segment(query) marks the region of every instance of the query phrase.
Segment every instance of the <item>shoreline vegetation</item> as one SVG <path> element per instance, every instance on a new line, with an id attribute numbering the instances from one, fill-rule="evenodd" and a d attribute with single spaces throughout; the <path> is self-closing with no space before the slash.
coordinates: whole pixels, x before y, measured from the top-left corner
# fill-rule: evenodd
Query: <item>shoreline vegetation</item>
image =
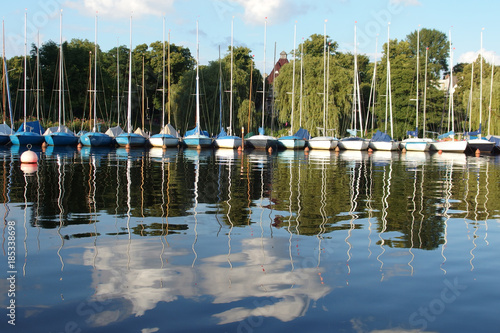
<path id="1" fill-rule="evenodd" d="M 301 110 L 301 124 L 313 137 L 321 134 L 318 125 L 323 122 L 323 85 L 326 76 L 328 83 L 327 128 L 336 137 L 344 137 L 351 126 L 354 53 L 338 51 L 338 44 L 327 35 L 329 65 L 325 76 L 324 67 L 324 55 L 325 35 L 313 34 L 298 45 L 297 50 L 285 50 L 286 61 L 277 74 L 266 78 L 265 121 L 266 134 L 277 136 L 299 130 L 299 121 L 291 128 L 291 109 Z M 406 131 L 415 130 L 417 105 L 420 124 L 426 124 L 426 132 L 445 133 L 449 127 L 450 97 L 449 39 L 445 33 L 432 29 L 422 29 L 411 33 L 403 40 L 390 40 L 392 103 L 394 111 L 394 138 L 400 140 L 406 137 Z M 500 77 L 497 69 L 479 55 L 473 64 L 458 63 L 453 69 L 453 98 L 454 126 L 456 134 L 479 129 L 479 119 L 482 119 L 483 136 L 500 133 Z M 137 45 L 132 52 L 132 122 L 134 128 L 140 127 L 151 133 L 159 132 L 162 116 L 162 41 Z M 94 43 L 87 40 L 74 39 L 63 43 L 65 82 L 64 98 L 66 126 L 77 132 L 88 129 L 90 83 L 94 69 Z M 43 127 L 56 126 L 59 53 L 59 45 L 52 40 L 39 47 L 32 43 L 28 58 L 27 78 L 28 94 L 27 113 L 30 119 L 35 119 L 38 112 Z M 119 46 L 105 52 L 98 49 L 97 82 L 94 89 L 97 93 L 96 110 L 101 132 L 116 125 L 124 127 L 129 50 L 126 46 Z M 169 49 L 169 60 L 166 65 L 169 74 L 165 110 L 169 110 L 169 121 L 181 134 L 194 127 L 195 101 L 194 94 L 196 61 L 187 47 L 165 43 L 165 49 Z M 233 108 L 235 116 L 231 127 L 256 133 L 261 120 L 263 75 L 256 67 L 251 49 L 237 45 L 233 50 Z M 224 56 L 199 67 L 200 79 L 201 121 L 211 135 L 220 132 L 219 123 L 229 124 L 230 51 L 228 47 Z M 377 130 L 385 130 L 386 42 L 382 47 L 381 59 L 374 60 L 363 54 L 357 55 L 362 117 L 367 129 L 362 135 L 368 139 Z M 15 56 L 7 60 L 12 105 L 14 117 L 14 130 L 18 128 L 23 112 L 23 56 Z M 9 124 L 7 102 L 1 104 L 3 121 Z M 377 80 L 372 84 L 373 71 L 376 67 Z M 417 72 L 420 84 L 417 103 Z M 222 103 L 222 123 L 219 118 L 220 103 Z M 118 66 L 120 87 L 116 88 Z M 300 99 L 298 86 L 303 87 Z M 424 104 L 426 119 L 422 119 Z M 144 88 L 141 82 L 144 69 Z M 427 76 L 423 76 L 427 65 Z"/>

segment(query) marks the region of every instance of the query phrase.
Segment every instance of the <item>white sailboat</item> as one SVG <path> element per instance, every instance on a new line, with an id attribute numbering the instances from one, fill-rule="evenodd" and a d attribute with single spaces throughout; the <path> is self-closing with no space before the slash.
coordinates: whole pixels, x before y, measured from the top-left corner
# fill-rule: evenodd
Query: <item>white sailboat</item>
<path id="1" fill-rule="evenodd" d="M 7 63 L 5 53 L 5 36 L 4 21 L 2 21 L 3 41 L 3 50 L 2 54 L 3 68 L 2 84 L 3 98 L 3 108 L 4 112 L 3 117 L 3 122 L 0 126 L 0 145 L 5 145 L 10 143 L 10 137 L 13 133 L 12 129 L 6 122 L 7 117 L 6 113 L 7 107 L 6 102 L 8 102 L 8 107 L 10 115 L 11 125 L 12 123 L 12 111 L 10 93 L 9 87 L 8 76 Z"/>
<path id="2" fill-rule="evenodd" d="M 325 19 L 324 30 L 324 51 L 323 58 L 324 62 L 323 95 L 323 131 L 322 136 L 311 138 L 308 142 L 308 146 L 312 149 L 331 150 L 335 149 L 338 145 L 338 139 L 334 137 L 327 136 L 326 131 L 327 124 L 326 117 L 328 110 L 328 105 L 327 100 L 328 96 L 327 91 L 328 91 L 327 87 L 329 78 L 329 65 L 327 69 L 327 54 L 328 56 L 328 65 L 330 60 L 329 51 L 329 45 L 327 48 L 326 41 L 326 21 Z M 302 57 L 301 64 L 303 61 L 303 55 Z"/>
<path id="3" fill-rule="evenodd" d="M 291 96 L 292 94 L 291 105 L 291 122 L 290 135 L 279 138 L 279 142 L 284 148 L 289 149 L 302 149 L 306 146 L 306 141 L 304 138 L 300 137 L 295 134 L 292 135 L 294 127 L 294 122 L 295 86 L 295 76 L 296 54 L 296 23 L 294 26 L 294 57 L 292 73 L 292 89 Z"/>
<path id="4" fill-rule="evenodd" d="M 262 121 L 261 126 L 259 129 L 259 134 L 252 136 L 246 140 L 246 144 L 250 147 L 256 149 L 262 149 L 277 148 L 278 141 L 275 137 L 266 135 L 265 136 L 264 125 L 265 105 L 266 101 L 265 84 L 266 78 L 263 74 L 263 91 L 262 114 Z M 266 73 L 265 66 L 266 40 L 267 17 L 265 21 L 264 38 L 264 60 L 263 73 Z"/>
<path id="5" fill-rule="evenodd" d="M 163 42 L 162 46 L 163 50 L 162 82 L 162 130 L 157 134 L 152 135 L 149 139 L 150 144 L 154 147 L 160 147 L 164 148 L 171 147 L 176 147 L 179 142 L 179 138 L 178 134 L 170 123 L 170 97 L 168 100 L 168 123 L 169 124 L 165 125 L 165 16 L 163 19 Z M 170 77 L 170 52 L 168 52 L 168 59 L 169 79 Z M 168 50 L 170 50 L 170 37 L 169 39 L 168 46 Z M 170 85 L 168 88 L 170 92 Z"/>
<path id="6" fill-rule="evenodd" d="M 197 40 L 197 44 L 196 67 L 196 125 L 193 130 L 187 131 L 183 139 L 185 144 L 189 147 L 199 148 L 210 147 L 212 144 L 212 139 L 207 135 L 202 132 L 200 125 L 200 118 L 199 81 L 199 51 L 198 28 L 198 21 L 196 22 Z"/>
<path id="7" fill-rule="evenodd" d="M 355 129 L 347 130 L 352 136 L 344 138 L 339 141 L 338 145 L 340 149 L 349 150 L 355 150 L 359 151 L 368 149 L 369 142 L 363 138 L 363 126 L 361 110 L 360 92 L 359 85 L 359 77 L 357 59 L 357 48 L 356 27 L 356 23 L 354 29 L 354 67 L 353 102 L 352 123 Z M 361 135 L 359 138 L 357 135 L 357 120 L 359 116 L 360 131 Z"/>
<path id="8" fill-rule="evenodd" d="M 463 153 L 467 148 L 468 144 L 466 140 L 455 140 L 454 121 L 453 96 L 454 92 L 453 69 L 453 50 L 451 40 L 451 30 L 450 32 L 450 73 L 449 96 L 448 132 L 439 136 L 437 141 L 431 142 L 431 149 L 443 152 L 448 152 Z"/>
<path id="9" fill-rule="evenodd" d="M 128 96 L 127 119 L 127 131 L 119 135 L 115 138 L 116 141 L 119 146 L 130 147 L 138 147 L 145 146 L 147 139 L 143 136 L 139 134 L 132 132 L 131 115 L 132 102 L 131 98 L 132 74 L 132 15 L 130 18 L 130 39 L 129 62 L 129 69 Z"/>
<path id="10" fill-rule="evenodd" d="M 242 138 L 237 136 L 233 135 L 232 128 L 233 106 L 233 53 L 233 25 L 234 17 L 231 23 L 231 47 L 230 54 L 231 52 L 230 73 L 230 106 L 229 104 L 230 116 L 228 129 L 228 133 L 225 132 L 221 126 L 221 132 L 215 140 L 215 145 L 219 148 L 237 149 L 242 146 Z"/>
<path id="11" fill-rule="evenodd" d="M 410 151 L 415 151 L 424 152 L 429 150 L 430 145 L 433 140 L 425 137 L 425 108 L 426 98 L 424 97 L 424 126 L 423 132 L 424 132 L 423 138 L 418 138 L 418 124 L 419 118 L 418 114 L 419 110 L 419 67 L 420 50 L 419 48 L 420 44 L 419 35 L 420 30 L 417 30 L 417 70 L 416 93 L 416 127 L 414 131 L 408 131 L 409 138 L 405 139 L 401 142 L 401 148 Z M 427 64 L 428 48 L 426 48 L 425 79 L 425 87 L 427 83 Z M 424 96 L 426 95 L 426 86 L 424 89 Z"/>
<path id="12" fill-rule="evenodd" d="M 495 143 L 486 139 L 482 137 L 482 106 L 483 102 L 482 91 L 483 56 L 482 57 L 483 47 L 483 31 L 481 31 L 480 61 L 480 87 L 479 110 L 479 130 L 472 132 L 466 132 L 467 139 L 469 147 L 474 151 L 478 151 L 486 153 L 491 153 L 495 145 Z M 494 65 L 492 65 L 492 77 L 491 79 L 493 84 L 493 71 Z M 472 95 L 472 83 L 471 85 L 471 97 Z M 470 101 L 472 110 L 472 98 Z M 491 101 L 491 95 L 490 97 L 490 103 Z M 469 117 L 470 122 L 471 117 Z M 490 122 L 488 122 L 489 127 Z"/>
<path id="13" fill-rule="evenodd" d="M 390 25 L 388 25 L 388 31 L 387 52 L 386 56 L 387 60 L 386 77 L 386 102 L 385 133 L 378 131 L 372 138 L 369 143 L 369 147 L 374 150 L 389 151 L 393 151 L 399 149 L 399 143 L 393 140 L 393 128 L 392 105 L 392 96 L 391 81 L 390 70 L 391 72 L 390 63 L 390 37 L 389 33 Z M 387 131 L 387 120 L 388 108 L 389 110 L 389 117 L 390 121 L 391 133 L 390 137 L 388 136 Z"/>

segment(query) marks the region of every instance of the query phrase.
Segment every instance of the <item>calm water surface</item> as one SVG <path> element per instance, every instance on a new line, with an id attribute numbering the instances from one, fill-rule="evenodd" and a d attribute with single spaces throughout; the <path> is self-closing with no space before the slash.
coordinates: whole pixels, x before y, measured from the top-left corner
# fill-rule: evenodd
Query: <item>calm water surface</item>
<path id="1" fill-rule="evenodd" d="M 0 188 L 2 192 L 2 274 L 0 299 L 3 309 L 0 332 L 274 332 L 278 330 L 298 332 L 499 332 L 500 322 L 500 261 L 500 158 L 488 156 L 476 157 L 454 154 L 349 153 L 288 151 L 271 154 L 261 152 L 149 150 L 50 149 L 41 153 L 37 170 L 27 170 L 19 165 L 19 148 L 0 148 Z M 8 226 L 15 221 L 16 245 L 15 267 L 9 267 Z M 15 326 L 10 325 L 7 306 L 15 299 Z M 9 271 L 15 271 L 15 296 L 10 295 Z"/>

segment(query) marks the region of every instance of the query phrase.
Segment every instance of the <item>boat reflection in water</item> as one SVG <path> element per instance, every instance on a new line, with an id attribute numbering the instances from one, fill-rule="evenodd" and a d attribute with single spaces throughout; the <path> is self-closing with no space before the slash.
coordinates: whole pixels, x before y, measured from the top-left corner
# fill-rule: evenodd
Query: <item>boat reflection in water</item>
<path id="1" fill-rule="evenodd" d="M 4 221 L 15 220 L 19 255 L 18 273 L 19 300 L 28 315 L 19 322 L 21 331 L 62 331 L 69 320 L 83 331 L 134 330 L 146 332 L 177 331 L 245 331 L 256 330 L 327 331 L 340 326 L 347 331 L 373 331 L 397 327 L 407 331 L 473 331 L 479 324 L 487 331 L 495 331 L 496 278 L 500 273 L 500 267 L 491 264 L 492 255 L 500 250 L 500 209 L 496 200 L 499 195 L 500 163 L 494 156 L 478 157 L 433 153 L 295 151 L 269 152 L 254 150 L 250 153 L 228 150 L 97 149 L 89 146 L 80 150 L 59 151 L 54 147 L 43 152 L 35 173 L 25 176 L 19 165 L 19 153 L 8 148 L 0 148 L 0 178 L 4 200 Z M 449 285 L 460 287 L 461 296 L 425 328 L 419 325 L 419 307 L 428 306 Z M 471 324 L 455 319 L 469 309 L 472 302 L 477 309 Z"/>

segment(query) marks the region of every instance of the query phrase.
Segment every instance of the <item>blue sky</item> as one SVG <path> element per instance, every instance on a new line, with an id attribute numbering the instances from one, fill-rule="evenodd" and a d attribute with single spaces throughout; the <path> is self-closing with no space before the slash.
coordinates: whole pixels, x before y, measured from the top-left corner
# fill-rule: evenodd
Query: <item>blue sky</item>
<path id="1" fill-rule="evenodd" d="M 87 39 L 93 42 L 95 34 L 94 21 L 98 11 L 98 43 L 105 52 L 117 45 L 129 45 L 129 21 L 132 14 L 132 37 L 133 47 L 139 44 L 162 40 L 163 15 L 166 19 L 166 32 L 170 31 L 172 43 L 189 47 L 195 56 L 196 46 L 196 21 L 199 20 L 200 63 L 205 64 L 212 60 L 217 60 L 219 44 L 224 54 L 230 44 L 231 22 L 234 16 L 234 46 L 248 46 L 254 55 L 257 67 L 262 70 L 264 63 L 264 22 L 267 18 L 265 63 L 267 72 L 273 65 L 275 42 L 277 55 L 282 51 L 290 52 L 294 46 L 294 24 L 297 30 L 296 45 L 314 33 L 323 34 L 325 23 L 327 34 L 338 43 L 340 50 L 354 52 L 354 25 L 357 21 L 358 52 L 373 56 L 379 56 L 383 45 L 387 40 L 387 25 L 390 21 L 390 37 L 400 39 L 419 28 L 436 29 L 448 34 L 451 29 L 454 52 L 454 63 L 471 61 L 479 53 L 481 31 L 483 31 L 483 48 L 485 57 L 490 61 L 495 57 L 495 63 L 500 64 L 500 45 L 498 41 L 500 30 L 500 2 L 493 0 L 470 1 L 454 0 L 215 0 L 21 0 L 2 2 L 2 16 L 5 23 L 5 48 L 7 57 L 24 54 L 24 15 L 27 8 L 28 26 L 28 45 L 36 43 L 38 30 L 41 44 L 49 40 L 59 42 L 59 12 L 63 9 L 63 40 L 70 40 L 74 38 Z M 375 41 L 378 35 L 378 49 L 375 51 Z"/>

